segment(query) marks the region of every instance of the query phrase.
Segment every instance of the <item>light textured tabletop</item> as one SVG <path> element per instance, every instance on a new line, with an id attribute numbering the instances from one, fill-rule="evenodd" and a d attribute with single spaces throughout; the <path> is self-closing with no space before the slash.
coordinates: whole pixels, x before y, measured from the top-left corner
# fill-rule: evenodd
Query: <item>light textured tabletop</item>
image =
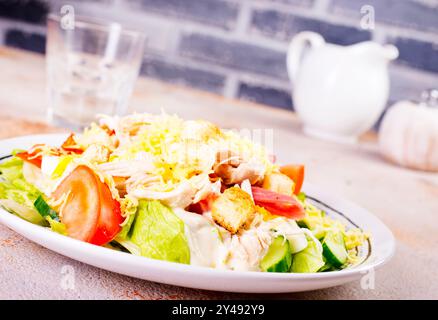
<path id="1" fill-rule="evenodd" d="M 280 162 L 306 163 L 306 180 L 352 200 L 375 214 L 391 229 L 397 240 L 396 254 L 390 262 L 376 273 L 375 289 L 363 290 L 359 281 L 338 287 L 310 292 L 275 295 L 252 295 L 202 291 L 159 284 L 123 276 L 83 264 L 57 254 L 31 242 L 0 224 L 0 298 L 35 298 L 58 299 L 71 298 L 94 299 L 166 299 L 292 298 L 315 299 L 375 299 L 438 298 L 438 175 L 412 171 L 394 166 L 381 159 L 373 139 L 364 139 L 360 144 L 352 146 L 339 145 L 312 139 L 303 135 L 294 114 L 246 102 L 240 102 L 205 93 L 161 83 L 148 79 L 139 79 L 131 104 L 131 111 L 159 112 L 162 108 L 168 112 L 175 112 L 185 118 L 206 118 L 226 127 L 237 128 L 274 128 L 274 149 Z M 0 47 L 0 138 L 57 130 L 43 124 L 45 107 L 44 60 L 41 56 Z M 66 289 L 64 276 L 74 270 L 74 289 Z"/>

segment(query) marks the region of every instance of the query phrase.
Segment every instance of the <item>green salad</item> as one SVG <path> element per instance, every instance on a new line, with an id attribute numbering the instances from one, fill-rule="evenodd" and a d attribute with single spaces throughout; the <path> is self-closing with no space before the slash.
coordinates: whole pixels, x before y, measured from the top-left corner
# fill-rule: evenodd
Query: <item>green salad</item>
<path id="1" fill-rule="evenodd" d="M 302 189 L 305 169 L 303 165 L 277 166 L 264 147 L 231 131 L 222 130 L 210 122 L 200 120 L 188 122 L 172 115 L 135 114 L 123 117 L 103 117 L 80 134 L 72 134 L 59 146 L 50 146 L 42 142 L 27 150 L 11 150 L 11 157 L 0 162 L 0 206 L 9 212 L 29 222 L 84 242 L 153 259 L 227 270 L 292 273 L 310 273 L 340 270 L 358 263 L 361 258 L 360 249 L 369 236 L 358 228 L 349 227 L 342 221 L 331 217 L 307 199 Z"/>

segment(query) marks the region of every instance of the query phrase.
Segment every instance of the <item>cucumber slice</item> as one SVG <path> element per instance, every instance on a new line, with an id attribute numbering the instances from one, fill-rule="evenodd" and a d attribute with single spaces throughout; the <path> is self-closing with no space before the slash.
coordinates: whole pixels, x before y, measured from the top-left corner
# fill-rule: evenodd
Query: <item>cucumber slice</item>
<path id="1" fill-rule="evenodd" d="M 49 217 L 56 221 L 59 221 L 59 218 L 56 212 L 52 209 L 49 206 L 41 195 L 40 194 L 36 200 L 35 199 L 34 206 L 41 216 L 45 218 L 47 216 L 51 216 Z"/>
<path id="2" fill-rule="evenodd" d="M 330 264 L 337 268 L 341 267 L 346 263 L 348 256 L 344 241 L 343 236 L 341 232 L 330 232 L 326 234 L 326 235 L 322 243 L 323 247 L 323 252 L 324 256 Z"/>
<path id="3" fill-rule="evenodd" d="M 277 236 L 273 241 L 268 249 L 268 250 L 261 262 L 260 265 L 261 270 L 267 272 L 289 272 L 291 266 L 292 260 L 292 256 L 289 243 L 283 236 Z"/>
<path id="4" fill-rule="evenodd" d="M 312 231 L 312 232 L 317 239 L 322 240 L 324 237 L 326 233 L 326 232 L 322 226 L 316 223 L 310 219 L 308 218 L 304 218 L 304 219 L 297 221 L 298 226 L 302 228 L 306 228 Z"/>
<path id="5" fill-rule="evenodd" d="M 308 242 L 308 246 L 303 250 L 299 252 L 293 256 L 293 261 L 291 269 L 291 272 L 296 273 L 314 273 L 319 271 L 325 264 L 322 253 L 319 248 L 315 242 L 309 239 Z"/>

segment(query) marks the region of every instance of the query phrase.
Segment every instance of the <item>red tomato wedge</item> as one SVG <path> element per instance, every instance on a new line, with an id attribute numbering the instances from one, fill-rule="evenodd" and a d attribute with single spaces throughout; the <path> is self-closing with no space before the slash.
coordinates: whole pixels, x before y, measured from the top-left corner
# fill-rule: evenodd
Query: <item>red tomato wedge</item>
<path id="1" fill-rule="evenodd" d="M 60 214 L 61 222 L 66 225 L 68 235 L 76 239 L 98 245 L 102 245 L 112 240 L 117 233 L 121 230 L 120 224 L 123 220 L 120 209 L 120 204 L 112 198 L 111 193 L 107 185 L 101 182 L 95 173 L 88 166 L 80 165 L 62 181 L 52 196 L 58 201 L 63 195 L 67 195 L 66 201 L 63 205 Z"/>
<path id="2" fill-rule="evenodd" d="M 40 168 L 41 168 L 42 160 L 42 156 L 37 156 L 36 157 L 37 153 L 41 150 L 37 147 L 42 145 L 36 145 L 27 151 L 21 152 L 16 154 L 16 156 L 23 160 L 32 164 Z"/>
<path id="3" fill-rule="evenodd" d="M 286 195 L 281 194 L 268 190 L 258 187 L 252 187 L 252 191 L 255 204 L 264 208 L 274 215 L 278 215 L 297 220 L 304 218 L 305 212 L 303 207 L 300 202 L 293 197 Z"/>
<path id="4" fill-rule="evenodd" d="M 90 242 L 96 231 L 99 219 L 101 206 L 98 179 L 92 170 L 85 166 L 78 166 L 75 170 L 62 181 L 52 196 L 58 201 L 62 196 L 67 195 L 67 199 L 60 212 L 61 222 L 65 224 L 67 229 L 67 233 L 72 237 L 79 240 Z"/>
<path id="5" fill-rule="evenodd" d="M 294 190 L 294 194 L 297 195 L 300 193 L 303 183 L 304 179 L 305 169 L 304 165 L 295 165 L 289 164 L 291 165 L 287 165 L 280 167 L 280 172 L 284 174 L 294 181 L 295 185 Z"/>
<path id="6" fill-rule="evenodd" d="M 200 214 L 204 214 L 203 213 L 211 210 L 211 206 L 213 201 L 217 198 L 217 196 L 213 194 L 212 194 L 203 199 L 196 203 L 192 204 L 189 206 L 188 211 L 193 212 Z"/>
<path id="7" fill-rule="evenodd" d="M 63 143 L 61 147 L 63 150 L 74 153 L 81 154 L 83 153 L 83 151 L 77 144 L 74 138 L 74 134 L 73 133 L 69 135 L 69 136 Z"/>
<path id="8" fill-rule="evenodd" d="M 102 245 L 110 241 L 119 233 L 121 229 L 120 225 L 124 220 L 121 214 L 120 203 L 112 198 L 111 192 L 109 188 L 106 184 L 101 183 L 100 194 L 101 203 L 101 207 L 100 214 L 96 231 L 90 242 L 97 245 Z"/>
<path id="9" fill-rule="evenodd" d="M 19 152 L 21 153 L 17 153 L 16 156 L 23 160 L 36 166 L 39 168 L 41 168 L 42 161 L 42 157 L 40 156 L 36 157 L 30 153 L 26 152 Z"/>

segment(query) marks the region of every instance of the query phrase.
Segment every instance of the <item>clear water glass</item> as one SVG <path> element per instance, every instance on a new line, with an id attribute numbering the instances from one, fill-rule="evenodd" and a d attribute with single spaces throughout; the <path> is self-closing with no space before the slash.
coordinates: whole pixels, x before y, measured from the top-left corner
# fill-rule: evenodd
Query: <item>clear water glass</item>
<path id="1" fill-rule="evenodd" d="M 145 36 L 141 32 L 124 29 L 119 23 L 107 23 L 83 17 L 75 17 L 73 26 L 63 27 L 61 16 L 49 15 L 47 25 L 46 61 L 47 75 L 48 107 L 48 118 L 51 123 L 74 130 L 80 130 L 96 119 L 97 114 L 122 115 L 127 111 L 128 102 L 138 75 L 143 55 Z"/>

